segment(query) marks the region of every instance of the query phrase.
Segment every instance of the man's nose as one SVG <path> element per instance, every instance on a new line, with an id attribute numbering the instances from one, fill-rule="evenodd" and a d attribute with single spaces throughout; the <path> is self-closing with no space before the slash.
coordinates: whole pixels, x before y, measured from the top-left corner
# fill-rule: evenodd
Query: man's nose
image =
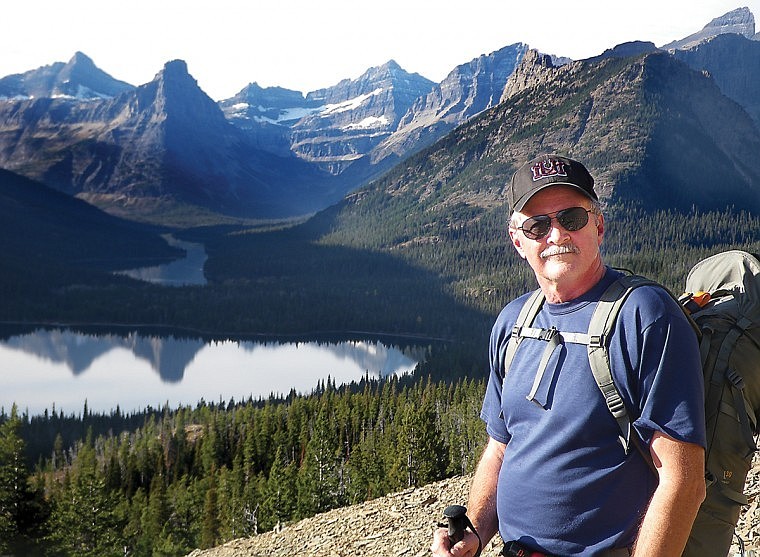
<path id="1" fill-rule="evenodd" d="M 561 225 L 556 219 L 552 219 L 549 232 L 547 236 L 547 241 L 556 244 L 561 242 L 565 238 L 570 235 Z"/>

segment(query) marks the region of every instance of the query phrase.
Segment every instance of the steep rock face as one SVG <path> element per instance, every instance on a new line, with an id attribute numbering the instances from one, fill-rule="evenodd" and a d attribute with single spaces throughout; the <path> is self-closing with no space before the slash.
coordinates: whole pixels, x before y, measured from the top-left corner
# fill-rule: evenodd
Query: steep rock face
<path id="1" fill-rule="evenodd" d="M 558 66 L 554 64 L 550 55 L 543 54 L 536 50 L 532 49 L 526 52 L 521 61 L 509 78 L 504 87 L 500 101 L 500 103 L 526 89 L 537 87 L 545 83 L 559 73 L 568 71 L 567 69 L 559 70 L 563 66 Z"/>
<path id="2" fill-rule="evenodd" d="M 292 150 L 301 158 L 316 163 L 335 174 L 339 174 L 353 161 L 363 156 L 392 132 L 415 100 L 432 89 L 433 83 L 419 75 L 406 72 L 393 60 L 381 66 L 372 68 L 355 80 L 344 80 L 333 87 L 312 92 L 307 95 L 306 99 L 310 106 L 316 104 L 320 108 L 301 119 L 292 127 Z"/>
<path id="3" fill-rule="evenodd" d="M 390 156 L 400 157 L 416 151 L 432 143 L 457 126 L 483 111 L 496 105 L 499 101 L 508 78 L 513 72 L 527 50 L 527 45 L 516 43 L 456 67 L 444 80 L 425 96 L 417 99 L 399 122 L 398 127 L 391 136 L 384 140 L 371 154 L 372 162 L 376 163 Z"/>
<path id="4" fill-rule="evenodd" d="M 754 17 L 750 10 L 746 7 L 742 7 L 714 19 L 701 30 L 683 39 L 663 45 L 661 48 L 665 50 L 677 50 L 688 49 L 719 35 L 729 33 L 738 34 L 750 39 L 755 36 L 755 22 Z"/>
<path id="5" fill-rule="evenodd" d="M 729 205 L 754 210 L 760 209 L 760 170 L 754 162 L 760 149 L 760 134 L 741 107 L 721 93 L 713 80 L 662 51 L 627 58 L 611 57 L 553 66 L 550 58 L 528 52 L 510 82 L 511 89 L 499 105 L 453 130 L 438 142 L 402 163 L 375 182 L 346 199 L 336 219 L 335 233 L 350 237 L 361 234 L 365 242 L 373 242 L 373 230 L 384 230 L 377 243 L 387 242 L 389 224 L 398 213 L 408 214 L 401 229 L 393 230 L 407 242 L 425 242 L 429 223 L 447 223 L 457 214 L 456 227 L 480 220 L 503 218 L 505 185 L 518 165 L 541 152 L 562 152 L 584 161 L 594 176 L 601 199 L 608 204 L 632 203 L 647 209 L 691 210 L 692 206 L 711 211 Z M 408 230 L 419 230 L 418 235 L 410 238 Z"/>
<path id="6" fill-rule="evenodd" d="M 17 98 L 70 97 L 81 99 L 99 99 L 113 97 L 125 91 L 135 89 L 132 85 L 115 79 L 95 66 L 92 60 L 81 52 L 77 52 L 68 63 L 59 62 L 20 74 L 11 75 L 0 79 L 0 99 Z"/>
<path id="7" fill-rule="evenodd" d="M 760 42 L 734 34 L 724 34 L 699 44 L 689 49 L 674 51 L 674 56 L 696 70 L 706 72 L 713 78 L 724 94 L 741 105 L 760 128 L 760 66 L 757 62 L 760 58 Z"/>
<path id="8" fill-rule="evenodd" d="M 325 202 L 315 187 L 321 183 L 319 174 L 293 157 L 283 158 L 256 149 L 242 132 L 227 121 L 216 103 L 200 90 L 183 61 L 171 61 L 151 82 L 109 100 L 81 102 L 73 99 L 37 99 L 0 102 L 0 165 L 87 200 L 114 213 L 134 212 L 155 217 L 167 210 L 213 212 L 235 216 L 270 216 L 292 214 L 292 201 L 296 202 L 296 212 L 310 212 Z"/>

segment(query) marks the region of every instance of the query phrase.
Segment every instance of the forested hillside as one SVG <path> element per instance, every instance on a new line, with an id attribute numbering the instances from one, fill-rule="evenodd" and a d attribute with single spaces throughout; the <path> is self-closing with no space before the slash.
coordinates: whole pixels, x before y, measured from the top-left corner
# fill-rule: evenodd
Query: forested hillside
<path id="1" fill-rule="evenodd" d="M 99 557 L 112 555 L 175 556 L 273 528 L 273 526 L 394 491 L 471 471 L 485 437 L 478 416 L 484 381 L 459 381 L 453 384 L 424 381 L 404 385 L 395 379 L 382 382 L 369 381 L 339 389 L 327 381 L 311 396 L 291 395 L 288 399 L 210 404 L 146 413 L 140 426 L 96 434 L 93 428 L 135 422 L 120 415 L 98 416 L 85 412 L 79 421 L 60 415 L 37 416 L 3 415 L 0 435 L 0 552 L 12 551 L 18 555 L 70 555 Z M 50 451 L 34 455 L 34 472 L 25 462 L 25 439 L 59 429 Z M 84 427 L 87 435 L 65 442 L 62 435 Z"/>

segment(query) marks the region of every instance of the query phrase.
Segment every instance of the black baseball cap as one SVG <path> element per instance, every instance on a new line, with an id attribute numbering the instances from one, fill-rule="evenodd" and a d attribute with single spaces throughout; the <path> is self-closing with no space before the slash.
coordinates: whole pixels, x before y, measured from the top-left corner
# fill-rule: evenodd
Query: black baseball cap
<path id="1" fill-rule="evenodd" d="M 507 187 L 507 199 L 512 212 L 521 211 L 525 205 L 534 194 L 548 187 L 556 185 L 567 185 L 575 188 L 594 201 L 599 201 L 594 189 L 594 180 L 586 168 L 579 162 L 563 156 L 552 154 L 543 154 L 526 163 L 516 171 Z"/>

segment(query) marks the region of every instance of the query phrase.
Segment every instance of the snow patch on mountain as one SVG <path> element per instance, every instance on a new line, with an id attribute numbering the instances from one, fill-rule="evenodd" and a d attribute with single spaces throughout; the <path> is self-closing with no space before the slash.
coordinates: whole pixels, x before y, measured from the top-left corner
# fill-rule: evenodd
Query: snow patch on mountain
<path id="1" fill-rule="evenodd" d="M 380 95 L 384 90 L 381 88 L 377 88 L 369 93 L 358 96 L 339 103 L 324 105 L 320 111 L 320 115 L 327 115 L 344 112 L 357 109 L 368 99 L 374 96 Z"/>
<path id="2" fill-rule="evenodd" d="M 390 123 L 389 119 L 385 115 L 377 117 L 371 116 L 365 118 L 359 122 L 346 125 L 340 128 L 345 131 L 354 130 L 364 130 L 387 127 Z"/>

